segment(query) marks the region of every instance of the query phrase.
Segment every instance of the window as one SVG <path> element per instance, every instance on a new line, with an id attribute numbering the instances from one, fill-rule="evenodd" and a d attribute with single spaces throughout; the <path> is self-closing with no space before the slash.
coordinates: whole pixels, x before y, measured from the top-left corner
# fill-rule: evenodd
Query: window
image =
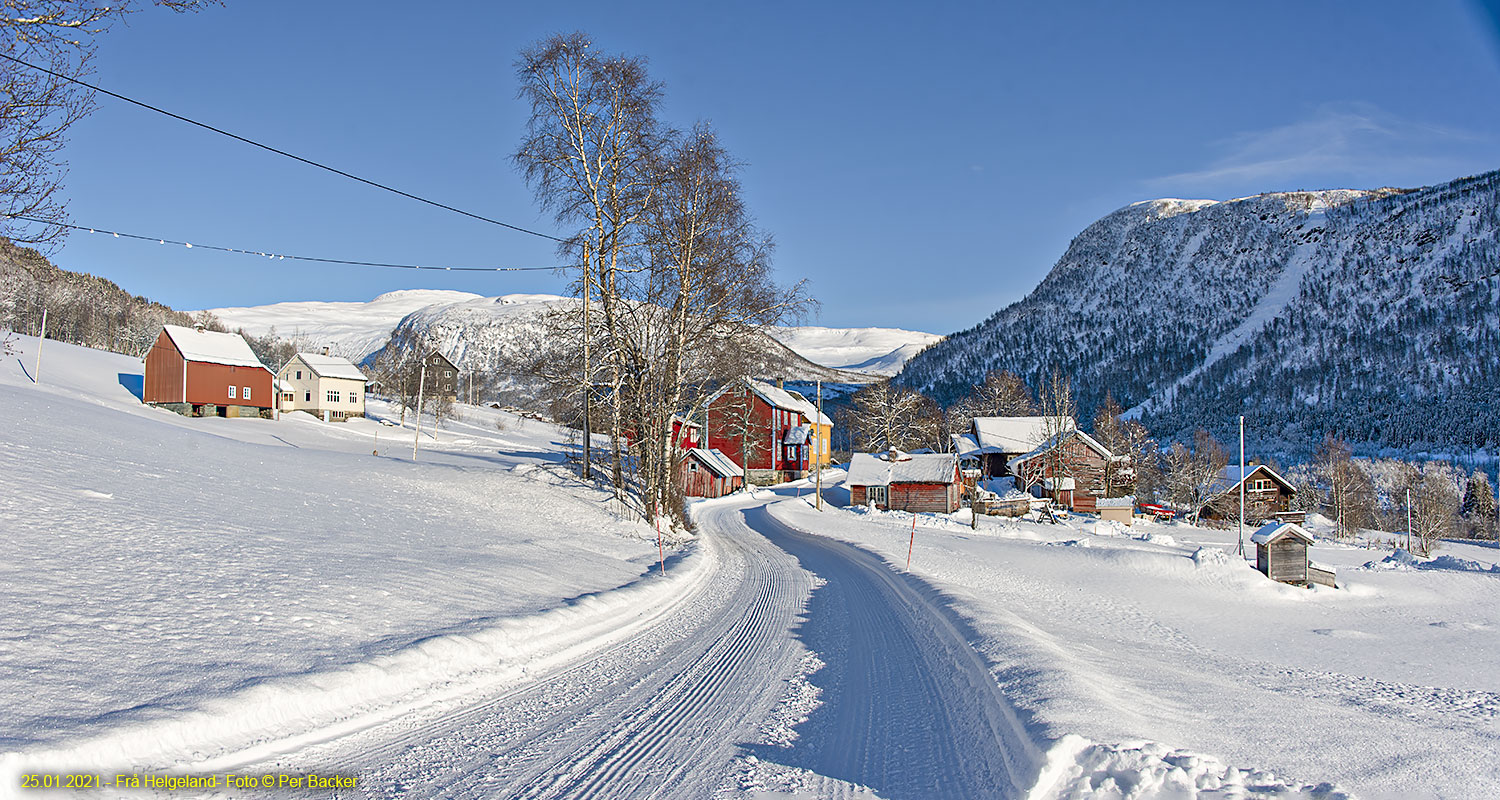
<path id="1" fill-rule="evenodd" d="M 698 466 L 696 462 L 690 460 L 689 465 L 689 472 L 694 472 L 698 471 Z"/>
<path id="2" fill-rule="evenodd" d="M 311 391 L 309 390 L 305 392 L 305 402 L 311 402 Z"/>
<path id="3" fill-rule="evenodd" d="M 285 402 L 290 402 L 294 401 L 294 393 L 290 392 L 284 392 L 281 399 Z"/>
<path id="4" fill-rule="evenodd" d="M 450 370 L 444 370 L 444 378 L 452 378 L 454 373 Z"/>
<path id="5" fill-rule="evenodd" d="M 348 398 L 348 402 L 352 404 L 357 404 L 359 401 L 359 397 L 356 390 L 350 390 Z"/>
<path id="6" fill-rule="evenodd" d="M 337 390 L 328 390 L 326 396 L 327 402 L 332 403 L 340 403 L 340 392 Z"/>
<path id="7" fill-rule="evenodd" d="M 302 371 L 298 369 L 295 373 L 295 375 L 297 380 L 301 380 L 302 378 Z"/>
<path id="8" fill-rule="evenodd" d="M 231 384 L 228 388 L 228 399 L 236 399 L 237 391 L 237 387 Z"/>
<path id="9" fill-rule="evenodd" d="M 866 488 L 867 504 L 881 506 L 888 505 L 888 487 L 884 486 L 870 486 Z"/>
<path id="10" fill-rule="evenodd" d="M 251 387 L 246 386 L 243 387 L 242 396 L 244 400 L 251 400 Z"/>

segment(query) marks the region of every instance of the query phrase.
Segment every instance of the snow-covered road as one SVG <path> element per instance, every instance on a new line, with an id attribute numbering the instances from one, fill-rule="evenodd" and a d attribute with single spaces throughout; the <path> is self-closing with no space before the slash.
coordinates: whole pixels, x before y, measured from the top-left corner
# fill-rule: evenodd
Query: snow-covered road
<path id="1" fill-rule="evenodd" d="M 921 584 L 893 572 L 883 561 L 848 545 L 795 531 L 766 514 L 768 493 L 702 505 L 697 515 L 705 547 L 714 548 L 715 572 L 653 625 L 587 653 L 557 670 L 495 696 L 472 698 L 243 767 L 254 770 L 327 769 L 359 772 L 362 792 L 371 796 L 567 798 L 759 796 L 768 777 L 792 775 L 805 796 L 878 796 L 888 798 L 1019 797 L 1035 778 L 1038 757 L 964 633 Z M 765 744 L 762 729 L 784 700 L 809 648 L 827 665 L 810 677 L 823 699 L 790 747 Z"/>

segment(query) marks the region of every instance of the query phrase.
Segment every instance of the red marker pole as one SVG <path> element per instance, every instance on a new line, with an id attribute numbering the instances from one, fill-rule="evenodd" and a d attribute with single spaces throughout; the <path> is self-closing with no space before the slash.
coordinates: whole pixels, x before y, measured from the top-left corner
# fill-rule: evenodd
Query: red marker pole
<path id="1" fill-rule="evenodd" d="M 910 566 L 914 545 L 914 541 L 916 525 L 916 519 L 915 514 L 913 514 L 912 521 L 911 539 L 909 545 L 908 557 L 906 567 L 906 571 L 910 571 Z"/>

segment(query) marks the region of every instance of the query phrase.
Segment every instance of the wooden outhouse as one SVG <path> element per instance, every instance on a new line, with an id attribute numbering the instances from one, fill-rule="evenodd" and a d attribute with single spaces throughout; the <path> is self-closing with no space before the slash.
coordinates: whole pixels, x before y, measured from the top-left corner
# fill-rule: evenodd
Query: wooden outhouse
<path id="1" fill-rule="evenodd" d="M 1251 535 L 1251 540 L 1257 548 L 1257 569 L 1274 581 L 1304 586 L 1316 583 L 1335 586 L 1334 571 L 1311 563 L 1308 557 L 1308 549 L 1313 543 L 1313 537 L 1297 524 L 1288 522 L 1268 522 Z"/>
<path id="2" fill-rule="evenodd" d="M 270 417 L 273 400 L 273 377 L 241 335 L 166 324 L 145 357 L 142 402 L 191 416 Z"/>
<path id="3" fill-rule="evenodd" d="M 1133 522 L 1133 513 L 1135 502 L 1135 496 L 1126 496 L 1118 498 L 1106 498 L 1098 499 L 1095 504 L 1101 520 L 1114 521 L 1130 527 Z"/>

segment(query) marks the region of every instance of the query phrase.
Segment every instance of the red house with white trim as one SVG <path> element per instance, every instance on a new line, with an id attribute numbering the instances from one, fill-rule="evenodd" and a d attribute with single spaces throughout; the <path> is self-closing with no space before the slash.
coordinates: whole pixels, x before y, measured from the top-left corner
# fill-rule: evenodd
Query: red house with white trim
<path id="1" fill-rule="evenodd" d="M 274 397 L 272 373 L 259 361 L 246 341 L 239 335 L 166 324 L 146 356 L 142 399 L 145 403 L 169 409 L 188 416 L 269 417 Z"/>
<path id="2" fill-rule="evenodd" d="M 705 436 L 708 448 L 718 450 L 745 468 L 747 480 L 753 483 L 776 483 L 800 478 L 812 467 L 815 459 L 828 463 L 827 443 L 832 421 L 798 393 L 760 381 L 746 379 L 727 386 L 711 397 L 706 405 Z M 821 452 L 813 452 L 821 444 Z"/>

